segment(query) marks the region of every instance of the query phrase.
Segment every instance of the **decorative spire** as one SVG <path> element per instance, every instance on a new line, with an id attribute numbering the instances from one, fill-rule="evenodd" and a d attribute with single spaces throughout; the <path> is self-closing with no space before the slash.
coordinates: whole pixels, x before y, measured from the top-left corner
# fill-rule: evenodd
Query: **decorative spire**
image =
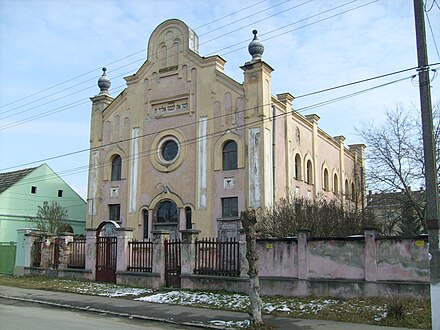
<path id="1" fill-rule="evenodd" d="M 257 36 L 258 31 L 257 30 L 253 30 L 252 33 L 254 34 L 254 38 L 253 39 L 250 43 L 248 47 L 248 52 L 249 50 L 250 55 L 252 55 L 252 61 L 261 60 L 263 52 L 264 52 L 264 47 L 262 43 L 259 40 Z"/>
<path id="2" fill-rule="evenodd" d="M 98 80 L 98 86 L 100 89 L 100 94 L 109 94 L 109 89 L 111 85 L 111 81 L 106 74 L 107 69 L 104 66 L 102 69 L 103 73 L 102 75 Z"/>

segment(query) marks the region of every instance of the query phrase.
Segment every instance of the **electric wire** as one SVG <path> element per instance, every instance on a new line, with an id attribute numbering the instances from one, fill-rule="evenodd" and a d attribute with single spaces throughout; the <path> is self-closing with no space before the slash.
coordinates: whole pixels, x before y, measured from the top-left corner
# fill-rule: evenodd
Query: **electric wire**
<path id="1" fill-rule="evenodd" d="M 379 0 L 375 0 L 368 3 L 351 9 L 314 22 L 308 24 L 275 36 L 268 38 L 262 41 L 273 39 L 277 37 L 297 30 L 315 24 L 319 23 L 328 19 L 333 18 L 340 15 L 360 8 L 378 1 Z M 360 0 L 353 0 L 343 4 L 324 11 L 319 13 L 289 24 L 280 28 L 275 29 L 269 32 L 260 35 L 266 35 L 285 28 L 294 24 L 297 24 L 301 22 L 320 15 L 324 14 L 342 7 Z M 249 40 L 244 40 L 231 46 L 225 47 L 212 53 L 208 54 L 209 57 L 212 54 L 216 54 L 223 50 L 225 50 L 243 43 L 247 43 Z M 242 49 L 241 47 L 218 56 L 221 56 L 235 52 Z M 224 37 L 226 35 L 240 30 L 245 27 L 241 27 L 238 29 L 236 29 L 219 37 Z M 145 59 L 143 58 L 123 66 L 116 69 L 115 70 L 135 63 Z M 18 114 L 32 110 L 41 106 L 40 105 L 20 112 L 16 114 Z M 202 42 L 200 45 L 210 42 L 219 38 L 218 37 Z M 129 72 L 126 73 L 113 78 L 117 78 L 129 74 Z M 289 8 L 290 9 L 295 8 L 306 3 L 302 3 L 302 4 Z M 58 100 L 72 95 L 70 94 L 57 99 Z M 166 57 L 168 59 L 177 55 L 171 55 Z M 44 103 L 43 105 L 56 101 L 55 100 Z M 11 115 L 0 119 L 4 119 L 15 115 Z M 191 63 L 192 61 L 187 62 L 182 64 L 182 65 Z M 271 17 L 280 14 L 278 13 L 270 16 Z M 252 25 L 256 22 L 246 25 L 248 26 Z M 14 109 L 20 108 L 22 106 L 15 108 Z M 79 91 L 74 93 L 75 94 L 81 91 Z M 92 80 L 97 78 L 91 78 Z M 1 130 L 4 127 L 0 127 Z M 260 20 L 261 21 L 267 18 Z"/>
<path id="2" fill-rule="evenodd" d="M 7 106 L 29 98 L 33 96 L 37 95 L 50 90 L 66 83 L 70 82 L 87 75 L 95 72 L 100 69 L 100 67 L 87 71 L 87 72 L 61 82 L 47 88 L 39 91 L 6 104 L 0 105 L 0 109 Z M 234 15 L 245 10 L 265 2 L 264 0 L 263 0 L 232 13 L 199 26 L 196 29 L 207 26 L 213 23 Z M 108 63 L 104 66 L 109 66 L 116 63 L 141 53 L 145 52 L 146 48 L 143 49 Z M 278 4 L 267 8 L 270 9 L 286 2 L 292 1 L 288 0 Z M 12 109 L 1 113 L 0 114 L 4 114 L 15 109 Z M 92 78 L 95 79 L 97 78 Z M 71 87 L 67 88 L 68 89 Z"/>
<path id="3" fill-rule="evenodd" d="M 263 120 L 259 119 L 248 123 L 244 123 L 235 127 L 224 130 L 216 131 L 201 137 L 197 137 L 185 140 L 180 142 L 180 145 L 185 147 L 199 142 L 205 140 L 213 139 L 225 134 L 225 132 L 242 130 L 253 125 L 272 121 L 274 118 L 278 118 L 290 115 L 292 112 L 288 111 L 274 116 L 269 116 Z M 412 76 L 402 78 L 358 91 L 307 106 L 306 106 L 294 111 L 294 112 L 299 113 L 320 107 L 352 97 L 380 88 L 409 79 L 413 78 L 413 74 Z M 96 166 L 86 165 L 73 169 L 59 172 L 55 175 L 60 176 L 62 175 L 67 176 L 89 171 L 94 168 L 102 168 L 110 165 L 107 162 Z M 147 151 L 140 152 L 130 158 L 124 159 L 123 162 L 127 162 L 135 159 L 154 155 L 157 151 L 154 149 L 145 150 Z M 18 182 L 16 185 L 26 185 L 50 179 L 50 175 L 45 175 L 40 177 L 36 177 L 31 181 Z M 116 144 L 121 143 L 121 141 L 111 143 L 93 148 L 84 149 L 83 152 L 97 150 Z M 155 131 L 135 138 L 129 138 L 124 141 L 143 138 L 154 134 L 154 135 L 159 133 L 159 131 Z M 190 125 L 199 124 L 199 121 L 191 123 L 185 124 L 173 128 L 182 128 Z M 240 111 L 250 111 L 255 110 L 255 108 L 251 108 L 242 110 Z M 213 120 L 222 116 L 216 116 L 218 117 L 209 118 L 206 120 Z M 259 107 L 270 106 L 269 104 L 259 106 Z M 225 116 L 229 116 L 232 114 L 222 115 Z M 59 158 L 63 155 L 55 157 Z"/>

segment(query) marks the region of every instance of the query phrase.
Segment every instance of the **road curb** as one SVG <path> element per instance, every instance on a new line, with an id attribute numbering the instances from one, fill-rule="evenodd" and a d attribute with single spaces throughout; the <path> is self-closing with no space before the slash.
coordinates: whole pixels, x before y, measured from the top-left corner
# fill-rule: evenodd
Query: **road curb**
<path id="1" fill-rule="evenodd" d="M 230 327 L 229 328 L 213 325 L 196 323 L 188 322 L 180 322 L 168 319 L 159 318 L 148 316 L 133 314 L 116 312 L 102 309 L 99 309 L 88 306 L 85 307 L 59 303 L 51 301 L 40 300 L 36 299 L 24 298 L 20 297 L 8 296 L 0 294 L 0 298 L 19 301 L 27 302 L 56 307 L 68 309 L 88 312 L 109 314 L 114 316 L 127 318 L 148 321 L 153 321 L 166 323 L 170 324 L 201 328 L 208 329 L 234 329 Z"/>

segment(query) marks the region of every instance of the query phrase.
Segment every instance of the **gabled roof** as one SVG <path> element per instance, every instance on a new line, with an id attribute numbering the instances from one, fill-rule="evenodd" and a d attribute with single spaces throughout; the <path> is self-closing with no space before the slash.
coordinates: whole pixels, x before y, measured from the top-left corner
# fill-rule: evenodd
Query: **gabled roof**
<path id="1" fill-rule="evenodd" d="M 32 168 L 24 169 L 16 171 L 10 172 L 0 173 L 0 193 L 4 192 L 6 190 L 11 187 L 16 183 L 33 171 L 38 167 L 34 167 Z"/>

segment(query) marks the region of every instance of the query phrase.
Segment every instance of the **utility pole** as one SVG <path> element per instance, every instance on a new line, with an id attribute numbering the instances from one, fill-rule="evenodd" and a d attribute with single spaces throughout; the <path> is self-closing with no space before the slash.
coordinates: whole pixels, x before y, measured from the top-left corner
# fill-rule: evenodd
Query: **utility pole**
<path id="1" fill-rule="evenodd" d="M 439 198 L 436 168 L 436 159 L 433 129 L 433 123 L 428 60 L 426 42 L 426 38 L 424 16 L 424 0 L 414 0 L 414 8 L 418 64 L 420 99 L 422 123 L 424 152 L 425 169 L 426 195 L 426 213 L 428 229 L 428 233 L 430 260 L 430 281 L 432 330 L 440 330 L 440 253 L 439 230 Z"/>

